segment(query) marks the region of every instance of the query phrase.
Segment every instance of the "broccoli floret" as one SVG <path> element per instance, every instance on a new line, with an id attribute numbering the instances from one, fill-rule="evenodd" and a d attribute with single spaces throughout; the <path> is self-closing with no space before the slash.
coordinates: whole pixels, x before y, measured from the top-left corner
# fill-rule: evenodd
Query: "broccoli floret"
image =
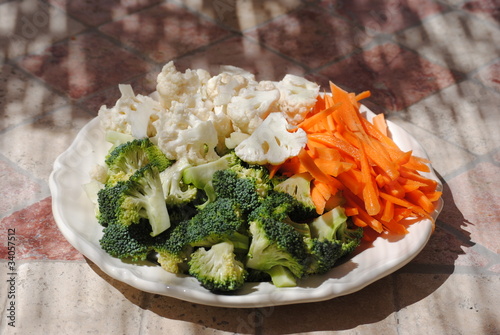
<path id="1" fill-rule="evenodd" d="M 270 177 L 268 169 L 264 166 L 251 164 L 248 164 L 240 160 L 239 159 L 239 164 L 236 164 L 231 167 L 232 170 L 236 172 L 239 178 L 250 179 L 254 183 L 256 191 L 261 198 L 265 198 L 271 189 Z"/>
<path id="2" fill-rule="evenodd" d="M 119 145 L 110 152 L 107 156 L 105 162 L 108 168 L 108 183 L 112 185 L 119 181 L 124 181 L 126 180 L 139 169 L 149 164 L 154 165 L 161 172 L 171 165 L 172 165 L 173 161 L 169 160 L 162 151 L 147 138 L 142 139 L 136 139 Z"/>
<path id="3" fill-rule="evenodd" d="M 289 215 L 292 220 L 297 221 L 305 221 L 318 216 L 315 205 L 310 195 L 310 183 L 312 179 L 309 173 L 301 173 L 288 178 L 274 186 L 274 190 L 292 195 L 300 204 Z"/>
<path id="4" fill-rule="evenodd" d="M 279 192 L 271 192 L 257 209 L 252 212 L 249 217 L 249 230 L 252 238 L 248 254 L 246 266 L 258 270 L 264 271 L 270 274 L 273 282 L 276 286 L 281 285 L 289 286 L 293 278 L 300 278 L 304 275 L 308 258 L 308 253 L 303 233 L 292 224 L 289 223 L 288 213 L 294 209 L 296 200 L 288 194 Z M 276 266 L 280 266 L 285 269 L 273 268 Z M 285 282 L 283 276 L 287 278 Z"/>
<path id="5" fill-rule="evenodd" d="M 337 231 L 337 238 L 342 244 L 342 257 L 348 255 L 354 251 L 360 244 L 363 237 L 363 229 L 360 227 L 354 227 L 354 225 L 349 225 L 350 221 L 351 220 L 347 220 Z"/>
<path id="6" fill-rule="evenodd" d="M 128 226 L 120 224 L 111 224 L 103 229 L 103 235 L 99 242 L 103 250 L 112 256 L 122 259 L 126 259 L 129 258 L 136 261 L 139 260 L 145 260 L 152 249 L 153 238 L 150 236 L 151 228 L 147 221 L 141 220 L 142 222 Z"/>
<path id="7" fill-rule="evenodd" d="M 248 250 L 250 242 L 249 237 L 246 233 L 247 227 L 239 206 L 235 200 L 219 198 L 212 203 L 210 203 L 188 220 L 181 221 L 172 229 L 168 231 L 169 235 L 164 244 L 156 246 L 155 249 L 158 253 L 158 261 L 166 271 L 177 273 L 181 273 L 185 271 L 187 262 L 191 253 L 195 248 L 202 247 L 210 247 L 218 243 L 228 241 L 234 245 L 235 252 L 245 254 Z"/>
<path id="8" fill-rule="evenodd" d="M 248 214 L 259 206 L 270 190 L 271 186 L 268 172 L 264 167 L 258 166 L 246 166 L 238 164 L 232 166 L 228 169 L 216 171 L 213 176 L 212 184 L 217 197 L 234 199 L 240 204 L 245 215 Z"/>
<path id="9" fill-rule="evenodd" d="M 341 256 L 342 252 L 341 245 L 333 241 L 327 240 L 320 240 L 316 238 L 306 239 L 306 242 L 310 256 L 307 269 L 307 274 L 323 274 L 327 272 L 334 266 L 336 262 Z"/>
<path id="10" fill-rule="evenodd" d="M 189 274 L 198 279 L 202 286 L 211 291 L 218 292 L 226 292 L 236 290 L 243 286 L 246 276 L 246 271 L 243 263 L 239 260 L 234 252 L 234 245 L 230 242 L 222 242 L 214 245 L 207 250 L 204 248 L 199 248 L 191 254 L 191 259 L 189 262 Z"/>
<path id="11" fill-rule="evenodd" d="M 176 225 L 181 222 L 188 220 L 198 213 L 198 209 L 196 207 L 193 203 L 189 202 L 184 204 L 174 205 L 167 205 L 167 207 L 170 219 L 171 225 Z"/>
<path id="12" fill-rule="evenodd" d="M 274 273 L 268 271 L 277 266 L 281 266 L 287 268 L 297 279 L 303 276 L 307 259 L 307 250 L 302 236 L 289 224 L 266 217 L 260 217 L 252 220 L 249 224 L 250 233 L 252 238 L 247 258 L 246 267 L 268 272 L 271 276 L 273 282 L 277 287 L 281 281 L 273 278 Z"/>
<path id="13" fill-rule="evenodd" d="M 215 171 L 213 178 L 213 184 L 217 197 L 230 199 L 234 199 L 241 204 L 241 207 L 245 214 L 247 214 L 255 208 L 259 206 L 261 199 L 259 195 L 256 191 L 256 187 L 254 181 L 251 179 L 243 178 L 239 178 L 237 173 L 230 169 Z"/>
<path id="14" fill-rule="evenodd" d="M 246 221 L 242 213 L 240 204 L 236 200 L 223 198 L 217 198 L 214 202 L 210 203 L 196 214 L 189 222 L 187 233 L 190 245 L 196 247 L 204 246 L 209 247 L 217 243 L 227 240 L 232 241 L 235 245 L 237 250 L 244 251 L 248 250 L 249 238 L 245 233 L 247 228 Z"/>
<path id="15" fill-rule="evenodd" d="M 187 220 L 181 222 L 174 227 L 166 231 L 167 236 L 162 243 L 157 243 L 153 246 L 154 250 L 157 254 L 157 261 L 164 270 L 175 274 L 186 273 L 188 268 L 187 263 L 194 248 L 188 244 L 187 231 L 189 221 Z"/>
<path id="16" fill-rule="evenodd" d="M 349 226 L 348 219 L 342 207 L 337 207 L 332 210 L 315 219 L 309 223 L 311 236 L 306 242 L 311 256 L 307 272 L 310 274 L 320 273 L 319 274 L 325 273 L 332 268 L 339 259 L 351 253 L 360 244 L 363 233 L 362 227 L 352 228 Z"/>
<path id="17" fill-rule="evenodd" d="M 294 221 L 288 216 L 297 210 L 297 206 L 298 207 L 302 205 L 292 196 L 286 193 L 273 191 L 269 193 L 268 197 L 266 197 L 252 215 L 261 215 L 265 217 L 268 216 L 278 221 L 285 221 L 289 222 Z"/>
<path id="18" fill-rule="evenodd" d="M 246 270 L 247 270 L 247 274 L 246 281 L 249 282 L 270 282 L 271 280 L 271 276 L 267 272 L 250 268 L 247 267 Z"/>
<path id="19" fill-rule="evenodd" d="M 170 221 L 162 190 L 158 169 L 155 165 L 149 164 L 137 170 L 127 181 L 119 181 L 114 186 L 108 185 L 98 192 L 98 198 L 99 210 L 98 221 L 104 226 L 115 224 L 127 226 L 138 223 L 143 218 L 148 220 L 152 228 L 151 236 L 155 236 L 161 233 L 170 227 Z"/>
<path id="20" fill-rule="evenodd" d="M 224 170 L 233 165 L 238 163 L 238 157 L 233 153 L 229 153 L 214 161 L 199 165 L 186 168 L 183 172 L 182 179 L 185 184 L 192 185 L 195 187 L 204 191 L 207 197 L 207 201 L 199 207 L 201 208 L 207 204 L 215 200 L 216 196 L 212 183 L 212 179 L 215 172 L 220 170 Z"/>
<path id="21" fill-rule="evenodd" d="M 136 223 L 141 219 L 137 212 L 128 210 L 126 206 L 124 193 L 128 186 L 127 181 L 121 181 L 112 186 L 107 185 L 99 190 L 97 194 L 98 211 L 97 218 L 100 224 L 105 227 L 112 224 L 120 224 L 128 227 L 131 223 Z"/>
<path id="22" fill-rule="evenodd" d="M 321 240 L 333 240 L 337 239 L 337 233 L 347 221 L 347 217 L 343 208 L 341 207 L 336 207 L 310 222 L 310 227 L 312 236 L 317 238 Z"/>
<path id="23" fill-rule="evenodd" d="M 191 166 L 187 160 L 183 159 L 177 161 L 172 165 L 160 173 L 160 177 L 167 206 L 178 206 L 188 204 L 195 201 L 198 196 L 198 191 L 195 186 L 185 183 L 182 178 L 183 171 Z"/>

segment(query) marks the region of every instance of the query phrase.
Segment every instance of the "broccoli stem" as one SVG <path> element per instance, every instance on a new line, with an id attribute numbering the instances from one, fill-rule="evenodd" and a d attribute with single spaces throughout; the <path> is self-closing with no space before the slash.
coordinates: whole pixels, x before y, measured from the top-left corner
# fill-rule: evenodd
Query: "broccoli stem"
<path id="1" fill-rule="evenodd" d="M 267 273 L 271 276 L 271 279 L 273 283 L 276 287 L 293 287 L 297 286 L 297 284 L 295 276 L 286 268 L 280 265 L 275 265 L 271 269 L 264 271 Z"/>
<path id="2" fill-rule="evenodd" d="M 170 219 L 162 191 L 154 196 L 149 198 L 144 204 L 148 217 L 150 223 L 152 228 L 151 236 L 156 236 L 163 232 L 169 228 L 171 224 Z"/>

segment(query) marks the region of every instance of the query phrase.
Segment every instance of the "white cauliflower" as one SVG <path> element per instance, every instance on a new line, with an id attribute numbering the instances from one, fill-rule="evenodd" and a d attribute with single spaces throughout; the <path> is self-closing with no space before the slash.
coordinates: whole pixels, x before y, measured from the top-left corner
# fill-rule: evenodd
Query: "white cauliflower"
<path id="1" fill-rule="evenodd" d="M 160 102 L 164 108 L 169 109 L 174 101 L 183 103 L 192 108 L 197 107 L 205 107 L 206 99 L 205 87 L 211 76 L 206 70 L 200 69 L 195 70 L 187 69 L 184 73 L 177 71 L 177 70 L 172 60 L 170 62 L 163 66 L 161 73 L 157 76 L 157 90 Z"/>
<path id="2" fill-rule="evenodd" d="M 280 92 L 279 108 L 290 124 L 295 125 L 303 121 L 307 114 L 315 104 L 320 89 L 319 85 L 304 78 L 291 74 L 287 74 L 281 81 L 276 84 Z"/>
<path id="3" fill-rule="evenodd" d="M 107 167 L 100 164 L 97 164 L 90 170 L 89 175 L 92 181 L 93 180 L 94 180 L 102 184 L 105 184 L 108 178 L 108 171 Z"/>
<path id="4" fill-rule="evenodd" d="M 106 131 L 115 131 L 120 133 L 132 135 L 138 138 L 149 136 L 155 136 L 156 130 L 152 124 L 158 117 L 157 115 L 162 109 L 159 103 L 150 97 L 141 95 L 135 95 L 130 85 L 119 85 L 121 96 L 112 108 L 108 108 L 104 105 L 99 110 L 98 115 L 102 129 Z"/>
<path id="5" fill-rule="evenodd" d="M 289 125 L 285 117 L 280 113 L 271 113 L 253 133 L 246 139 L 241 142 L 235 149 L 236 155 L 246 162 L 252 164 L 261 164 L 259 165 L 270 164 L 277 165 L 283 163 L 287 159 L 298 155 L 301 149 L 306 145 L 307 139 L 307 134 L 300 128 L 293 132 L 288 131 Z"/>
<path id="6" fill-rule="evenodd" d="M 191 164 L 196 165 L 208 162 L 219 158 L 214 148 L 218 145 L 218 134 L 213 122 L 209 119 L 205 120 L 198 117 L 197 114 L 198 110 L 194 110 L 183 104 L 173 101 L 170 110 L 160 114 L 158 120 L 154 122 L 154 126 L 159 130 L 154 139 L 161 150 L 165 153 L 168 158 L 173 160 L 186 159 Z"/>
<path id="7" fill-rule="evenodd" d="M 225 109 L 215 105 L 213 99 L 217 100 L 217 83 L 223 83 L 224 81 L 222 77 L 215 79 L 206 70 L 186 70 L 185 73 L 178 72 L 172 61 L 163 66 L 162 72 L 157 76 L 157 93 L 162 106 L 170 110 L 174 104 L 178 104 L 176 108 L 179 108 L 180 104 L 186 108 L 184 115 L 190 117 L 194 116 L 196 120 L 206 122 L 211 121 L 217 133 L 217 148 L 222 151 L 225 147 L 224 140 L 234 131 L 230 119 L 225 113 Z M 228 73 L 232 73 L 239 78 L 243 78 L 243 70 L 229 66 L 221 68 Z M 172 134 L 167 137 L 171 138 Z"/>
<path id="8" fill-rule="evenodd" d="M 240 90 L 239 94 L 233 97 L 227 107 L 227 114 L 231 120 L 235 131 L 250 134 L 254 132 L 255 130 L 271 112 L 277 111 L 277 104 L 280 97 L 280 93 L 273 83 L 269 81 L 262 81 L 255 85 L 251 85 Z"/>
<path id="9" fill-rule="evenodd" d="M 229 149 L 233 149 L 239 145 L 243 140 L 247 139 L 250 135 L 246 133 L 236 131 L 232 133 L 231 132 L 230 136 L 225 139 L 225 146 Z"/>
<path id="10" fill-rule="evenodd" d="M 239 91 L 252 83 L 256 83 L 254 75 L 240 68 L 232 66 L 221 66 L 221 73 L 213 77 L 208 80 L 206 90 L 207 98 L 211 100 L 215 106 L 226 106 L 231 101 L 232 97 L 238 95 Z"/>

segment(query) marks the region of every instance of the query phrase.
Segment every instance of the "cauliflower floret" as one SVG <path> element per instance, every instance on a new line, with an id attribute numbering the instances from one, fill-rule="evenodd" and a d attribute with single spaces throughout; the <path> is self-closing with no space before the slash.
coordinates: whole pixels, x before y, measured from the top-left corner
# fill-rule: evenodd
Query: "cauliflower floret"
<path id="1" fill-rule="evenodd" d="M 90 170 L 89 175 L 92 181 L 93 180 L 97 181 L 100 183 L 105 184 L 108 178 L 108 172 L 107 167 L 104 166 L 100 164 L 97 164 Z"/>
<path id="2" fill-rule="evenodd" d="M 160 103 L 167 109 L 171 107 L 173 101 L 183 103 L 190 107 L 202 107 L 206 102 L 206 85 L 211 76 L 206 70 L 200 69 L 194 70 L 188 69 L 184 73 L 177 71 L 177 70 L 172 60 L 170 62 L 164 65 L 161 72 L 157 77 L 157 90 L 159 97 Z"/>
<path id="3" fill-rule="evenodd" d="M 233 97 L 227 107 L 227 113 L 231 120 L 235 131 L 249 134 L 253 133 L 256 129 L 271 112 L 277 111 L 277 104 L 280 97 L 280 93 L 273 83 L 269 81 L 261 81 L 256 85 L 252 85 L 241 89 L 238 95 Z"/>
<path id="4" fill-rule="evenodd" d="M 225 106 L 230 102 L 232 97 L 238 95 L 239 91 L 252 83 L 256 83 L 254 75 L 240 68 L 232 66 L 221 66 L 221 73 L 209 79 L 207 83 L 206 90 L 207 98 L 211 100 L 215 106 Z"/>
<path id="5" fill-rule="evenodd" d="M 218 106 L 220 107 L 215 107 L 207 120 L 212 121 L 213 124 L 217 132 L 218 138 L 218 143 L 216 149 L 216 151 L 220 154 L 224 153 L 227 148 L 225 144 L 226 138 L 230 136 L 234 131 L 233 125 L 231 120 L 222 107 Z"/>
<path id="6" fill-rule="evenodd" d="M 214 148 L 218 145 L 218 134 L 216 128 L 211 120 L 203 120 L 199 118 L 193 110 L 180 103 L 173 101 L 170 110 L 160 114 L 158 120 L 153 123 L 159 131 L 154 139 L 159 147 L 166 155 L 171 160 L 187 159 L 189 163 L 195 165 L 205 163 L 219 158 Z"/>
<path id="7" fill-rule="evenodd" d="M 225 139 L 225 146 L 229 149 L 233 149 L 239 145 L 243 140 L 247 139 L 250 135 L 246 133 L 235 131 L 230 134 L 230 136 Z"/>
<path id="8" fill-rule="evenodd" d="M 288 131 L 289 124 L 284 116 L 280 113 L 271 113 L 251 135 L 251 136 L 244 140 L 234 149 L 237 156 L 247 163 L 264 165 L 269 163 L 275 165 L 281 164 L 287 159 L 298 155 L 300 151 L 305 145 L 307 141 L 307 134 L 300 128 L 293 132 Z"/>
<path id="9" fill-rule="evenodd" d="M 290 124 L 295 125 L 303 121 L 307 114 L 315 104 L 320 89 L 319 85 L 304 78 L 291 74 L 287 74 L 277 85 L 281 95 L 279 105 L 280 110 Z"/>
<path id="10" fill-rule="evenodd" d="M 159 103 L 150 97 L 141 95 L 135 95 L 130 85 L 119 85 L 121 96 L 112 108 L 108 108 L 104 105 L 99 110 L 98 115 L 102 129 L 106 131 L 115 131 L 120 133 L 132 135 L 138 138 L 149 136 L 155 136 L 156 130 L 152 124 L 158 117 L 156 116 L 162 109 Z"/>

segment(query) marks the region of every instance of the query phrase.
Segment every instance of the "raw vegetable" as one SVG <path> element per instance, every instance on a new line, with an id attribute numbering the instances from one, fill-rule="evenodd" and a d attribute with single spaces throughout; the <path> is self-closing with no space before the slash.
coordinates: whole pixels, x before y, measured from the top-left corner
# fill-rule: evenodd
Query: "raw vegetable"
<path id="1" fill-rule="evenodd" d="M 330 203 L 338 205 L 338 191 L 342 194 L 345 209 L 356 225 L 376 232 L 375 236 L 386 231 L 398 234 L 406 234 L 408 218 L 424 218 L 431 219 L 431 214 L 435 209 L 435 204 L 441 195 L 437 188 L 437 182 L 423 176 L 420 172 L 429 172 L 428 161 L 412 155 L 412 151 L 403 153 L 387 134 L 387 125 L 382 114 L 375 116 L 373 123 L 368 122 L 359 111 L 359 100 L 369 96 L 369 92 L 364 92 L 356 96 L 331 83 L 331 95 L 319 96 L 315 107 L 298 126 L 308 134 L 308 144 L 298 155 L 279 166 L 271 167 L 275 173 L 292 176 L 298 173 L 308 172 L 313 177 L 311 195 L 319 215 L 329 209 Z"/>
<path id="2" fill-rule="evenodd" d="M 188 70 L 181 74 L 171 62 L 164 66 L 158 78 L 157 92 L 148 97 L 135 96 L 130 86 L 120 85 L 122 96 L 113 108 L 100 110 L 101 125 L 111 146 L 108 154 L 91 173 L 92 181 L 83 187 L 96 207 L 96 216 L 103 229 L 100 247 L 114 257 L 133 261 L 153 259 L 168 272 L 193 276 L 207 289 L 214 292 L 235 291 L 248 281 L 270 281 L 277 287 L 296 286 L 302 277 L 328 272 L 339 260 L 353 252 L 364 238 L 371 239 L 385 232 L 405 235 L 408 222 L 430 217 L 441 194 L 435 181 L 420 174 L 429 171 L 428 161 L 403 151 L 391 140 L 383 114 L 376 115 L 370 123 L 359 112 L 359 101 L 370 96 L 368 91 L 353 95 L 331 83 L 331 95 L 319 95 L 319 85 L 297 76 L 287 74 L 281 82 L 258 81 L 248 71 L 230 66 L 222 67 L 222 73 L 212 77 L 205 70 Z"/>

